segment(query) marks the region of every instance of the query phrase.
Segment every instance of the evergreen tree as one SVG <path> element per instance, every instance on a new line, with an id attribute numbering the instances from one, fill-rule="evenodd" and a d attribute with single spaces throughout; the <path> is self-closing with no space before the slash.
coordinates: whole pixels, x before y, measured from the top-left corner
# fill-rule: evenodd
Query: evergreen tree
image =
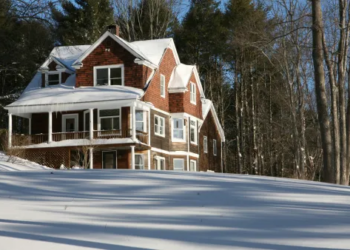
<path id="1" fill-rule="evenodd" d="M 55 33 L 56 33 L 58 42 L 62 45 L 92 44 L 94 42 L 101 36 L 106 29 L 107 26 L 115 23 L 113 16 L 113 9 L 109 0 L 77 0 L 73 1 L 64 0 L 59 9 L 51 5 L 52 18 L 56 24 Z"/>

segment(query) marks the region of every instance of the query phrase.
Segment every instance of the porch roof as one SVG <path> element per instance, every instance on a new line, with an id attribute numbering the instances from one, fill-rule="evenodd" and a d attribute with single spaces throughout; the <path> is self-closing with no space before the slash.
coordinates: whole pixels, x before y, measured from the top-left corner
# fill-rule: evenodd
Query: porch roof
<path id="1" fill-rule="evenodd" d="M 64 85 L 55 86 L 25 91 L 18 100 L 5 107 L 12 113 L 33 113 L 53 111 L 53 112 L 84 108 L 96 108 L 107 103 L 110 105 L 114 101 L 120 102 L 125 101 L 131 101 L 140 99 L 144 95 L 144 90 L 131 87 L 121 86 L 106 86 L 84 87 L 76 88 Z"/>

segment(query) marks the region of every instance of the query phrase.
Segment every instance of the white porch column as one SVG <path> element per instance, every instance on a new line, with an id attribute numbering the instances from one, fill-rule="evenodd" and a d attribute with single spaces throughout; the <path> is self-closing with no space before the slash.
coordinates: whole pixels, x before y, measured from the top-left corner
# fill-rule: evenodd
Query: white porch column
<path id="1" fill-rule="evenodd" d="M 90 132 L 89 130 L 90 134 L 90 140 L 92 140 L 94 136 L 93 133 L 93 109 L 90 109 L 89 116 L 89 124 Z"/>
<path id="2" fill-rule="evenodd" d="M 131 169 L 135 170 L 135 146 L 131 146 Z"/>
<path id="3" fill-rule="evenodd" d="M 151 170 L 151 150 L 148 150 L 148 170 Z"/>
<path id="4" fill-rule="evenodd" d="M 149 109 L 148 114 L 148 131 L 147 129 L 148 135 L 148 145 L 151 145 L 151 109 Z"/>
<path id="5" fill-rule="evenodd" d="M 89 151 L 90 162 L 89 163 L 89 169 L 93 169 L 93 148 L 90 148 Z"/>
<path id="6" fill-rule="evenodd" d="M 132 116 L 132 138 L 135 142 L 136 138 L 136 109 L 134 104 L 131 108 Z"/>
<path id="7" fill-rule="evenodd" d="M 52 141 L 52 113 L 51 110 L 48 114 L 48 121 L 49 119 L 48 124 L 48 143 L 51 143 Z"/>
<path id="8" fill-rule="evenodd" d="M 11 148 L 12 146 L 12 114 L 10 113 L 7 115 L 9 116 L 8 119 L 8 147 Z"/>

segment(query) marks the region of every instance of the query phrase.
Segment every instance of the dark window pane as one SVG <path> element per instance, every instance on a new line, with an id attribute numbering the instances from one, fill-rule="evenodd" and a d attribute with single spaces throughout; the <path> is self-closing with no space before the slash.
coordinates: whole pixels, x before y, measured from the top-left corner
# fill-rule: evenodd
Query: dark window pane
<path id="1" fill-rule="evenodd" d="M 89 113 L 85 113 L 85 131 L 89 131 L 90 127 L 90 114 Z"/>
<path id="2" fill-rule="evenodd" d="M 113 118 L 113 129 L 118 130 L 120 129 L 119 124 L 119 117 L 115 118 Z"/>
<path id="3" fill-rule="evenodd" d="M 100 110 L 100 117 L 113 116 L 119 116 L 120 112 L 120 110 L 118 109 L 113 109 L 109 110 Z"/>
<path id="4" fill-rule="evenodd" d="M 111 79 L 111 85 L 122 85 L 122 80 L 120 79 Z"/>
<path id="5" fill-rule="evenodd" d="M 111 68 L 110 71 L 111 76 L 109 77 L 114 78 L 121 78 L 121 68 Z"/>
<path id="6" fill-rule="evenodd" d="M 59 74 L 49 74 L 48 77 L 48 84 L 51 85 L 55 85 L 59 84 Z"/>
<path id="7" fill-rule="evenodd" d="M 98 69 L 96 70 L 97 78 L 96 76 L 97 81 L 97 85 L 108 85 L 108 69 Z"/>
<path id="8" fill-rule="evenodd" d="M 105 119 L 101 119 L 101 130 L 112 130 L 112 119 L 108 118 L 103 118 Z"/>

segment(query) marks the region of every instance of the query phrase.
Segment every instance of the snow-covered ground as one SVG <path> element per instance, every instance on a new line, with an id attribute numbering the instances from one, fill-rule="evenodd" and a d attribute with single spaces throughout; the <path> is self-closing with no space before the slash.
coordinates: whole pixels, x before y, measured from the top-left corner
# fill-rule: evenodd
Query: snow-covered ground
<path id="1" fill-rule="evenodd" d="M 33 162 L 19 158 L 12 158 L 12 160 L 8 162 L 9 157 L 2 152 L 0 152 L 0 172 L 5 171 L 26 171 L 45 170 L 52 170 L 52 169 L 45 166 L 43 166 Z"/>
<path id="2" fill-rule="evenodd" d="M 25 249 L 45 250 L 64 249 L 119 249 L 123 250 L 172 249 L 180 250 L 191 249 L 272 249 L 277 250 L 350 249 L 350 188 L 311 182 L 282 179 L 209 173 L 193 173 L 115 170 L 82 170 L 72 171 L 36 171 L 0 172 L 0 250 Z"/>

